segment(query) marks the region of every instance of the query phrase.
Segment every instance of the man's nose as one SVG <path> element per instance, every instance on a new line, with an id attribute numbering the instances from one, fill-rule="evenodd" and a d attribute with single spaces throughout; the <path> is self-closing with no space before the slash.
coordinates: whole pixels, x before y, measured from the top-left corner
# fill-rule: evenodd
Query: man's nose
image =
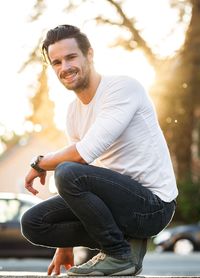
<path id="1" fill-rule="evenodd" d="M 69 62 L 65 60 L 63 60 L 62 63 L 62 70 L 67 70 L 71 68 L 71 66 Z"/>

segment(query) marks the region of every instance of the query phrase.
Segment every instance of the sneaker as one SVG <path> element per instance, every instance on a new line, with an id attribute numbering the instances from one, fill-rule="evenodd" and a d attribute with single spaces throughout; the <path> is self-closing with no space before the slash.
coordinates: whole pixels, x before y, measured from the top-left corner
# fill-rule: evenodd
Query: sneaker
<path id="1" fill-rule="evenodd" d="M 135 271 L 136 271 L 135 266 L 131 258 L 126 260 L 118 259 L 109 256 L 103 253 L 100 253 L 87 262 L 79 266 L 75 266 L 69 269 L 67 273 L 68 276 L 104 276 L 125 275 L 134 275 Z"/>
<path id="2" fill-rule="evenodd" d="M 130 239 L 129 242 L 131 246 L 131 249 L 132 259 L 135 266 L 135 271 L 134 275 L 140 274 L 142 272 L 142 268 L 143 260 L 147 250 L 147 239 Z"/>

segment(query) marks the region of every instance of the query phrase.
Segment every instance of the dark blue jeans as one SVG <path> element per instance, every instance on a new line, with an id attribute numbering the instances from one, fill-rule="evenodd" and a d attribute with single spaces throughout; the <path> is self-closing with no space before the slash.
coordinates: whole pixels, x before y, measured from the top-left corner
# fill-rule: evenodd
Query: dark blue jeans
<path id="1" fill-rule="evenodd" d="M 21 221 L 23 235 L 34 244 L 55 247 L 63 247 L 86 246 L 92 248 L 98 248 L 102 250 L 107 254 L 119 258 L 127 258 L 131 256 L 129 238 L 148 238 L 160 232 L 171 220 L 175 210 L 175 201 L 168 203 L 164 202 L 149 190 L 129 177 L 107 169 L 93 166 L 70 162 L 65 162 L 58 165 L 55 171 L 55 180 L 59 195 L 51 198 L 33 207 L 24 214 Z"/>

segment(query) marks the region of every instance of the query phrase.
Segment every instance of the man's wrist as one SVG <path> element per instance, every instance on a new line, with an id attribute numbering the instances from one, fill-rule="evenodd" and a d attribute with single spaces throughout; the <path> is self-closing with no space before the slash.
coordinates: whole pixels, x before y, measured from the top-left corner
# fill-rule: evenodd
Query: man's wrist
<path id="1" fill-rule="evenodd" d="M 45 172 L 46 171 L 39 166 L 39 162 L 41 161 L 44 156 L 42 155 L 40 155 L 35 158 L 33 160 L 30 165 L 30 166 L 38 172 L 41 173 Z"/>

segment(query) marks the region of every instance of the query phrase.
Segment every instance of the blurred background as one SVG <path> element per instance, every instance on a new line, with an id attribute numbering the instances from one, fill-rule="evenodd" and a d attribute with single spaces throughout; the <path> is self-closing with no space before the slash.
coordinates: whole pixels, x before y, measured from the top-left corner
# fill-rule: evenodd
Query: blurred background
<path id="1" fill-rule="evenodd" d="M 74 97 L 73 92 L 67 91 L 57 80 L 51 68 L 44 66 L 40 50 L 41 43 L 48 29 L 53 28 L 60 24 L 72 24 L 77 26 L 88 35 L 95 52 L 95 67 L 102 74 L 120 74 L 132 76 L 142 82 L 154 102 L 161 126 L 169 147 L 175 169 L 179 191 L 177 210 L 173 221 L 170 226 L 170 230 L 156 238 L 150 245 L 150 251 L 161 251 L 165 250 L 187 255 L 193 253 L 197 254 L 200 249 L 200 144 L 200 0 L 194 0 L 78 0 L 61 0 L 57 1 L 45 0 L 8 0 L 0 2 L 1 41 L 0 45 L 1 61 L 0 74 L 1 78 L 0 95 L 0 243 L 0 251 L 1 257 L 28 256 L 28 246 L 22 247 L 22 242 L 15 242 L 19 231 L 19 220 L 22 213 L 35 203 L 56 194 L 53 173 L 49 172 L 47 181 L 45 186 L 35 183 L 39 190 L 38 199 L 30 196 L 24 187 L 24 178 L 29 168 L 30 161 L 34 156 L 55 150 L 67 144 L 67 135 L 65 131 L 65 120 L 68 106 Z M 10 254 L 8 246 L 11 242 L 12 250 L 15 243 L 17 252 Z M 43 257 L 52 256 L 52 250 Z M 20 248 L 27 251 L 19 253 Z M 0 261 L 0 268 L 5 269 Z"/>

